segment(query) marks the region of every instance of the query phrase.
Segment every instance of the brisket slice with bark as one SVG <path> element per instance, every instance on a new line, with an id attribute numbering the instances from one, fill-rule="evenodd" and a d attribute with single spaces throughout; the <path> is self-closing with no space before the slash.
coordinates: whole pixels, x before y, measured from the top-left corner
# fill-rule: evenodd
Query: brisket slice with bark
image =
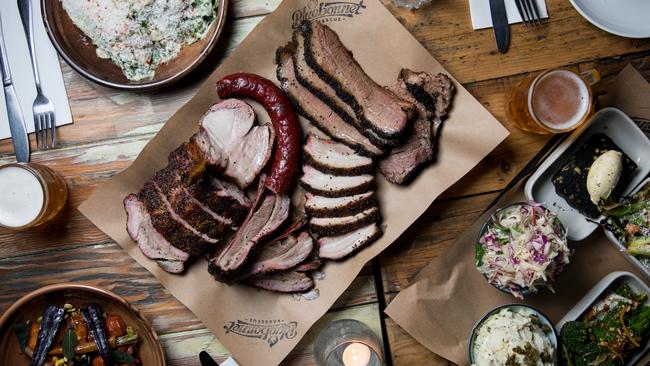
<path id="1" fill-rule="evenodd" d="M 303 86 L 296 79 L 295 72 L 291 55 L 291 51 L 287 47 L 276 50 L 277 77 L 280 82 L 281 87 L 287 94 L 297 112 L 307 119 L 315 126 L 333 139 L 345 144 L 361 154 L 368 156 L 378 156 L 383 154 L 384 150 L 374 144 L 365 136 L 354 127 L 345 121 L 326 104 Z"/>
<path id="2" fill-rule="evenodd" d="M 348 103 L 356 113 L 357 118 L 383 138 L 392 139 L 400 138 L 406 131 L 412 106 L 401 100 L 378 84 L 369 77 L 353 57 L 351 53 L 341 42 L 337 34 L 325 25 L 313 20 L 305 20 L 301 24 L 299 29 L 305 41 L 305 58 L 308 65 L 326 82 L 334 89 L 343 102 Z"/>
<path id="3" fill-rule="evenodd" d="M 153 227 L 173 245 L 178 248 L 190 254 L 201 254 L 210 252 L 216 250 L 220 241 L 200 232 L 190 225 L 173 210 L 170 203 L 155 182 L 150 181 L 145 183 L 143 189 L 138 195 L 139 200 L 143 203 L 150 216 Z"/>
<path id="4" fill-rule="evenodd" d="M 127 231 L 132 240 L 136 241 L 141 252 L 147 257 L 156 261 L 161 268 L 170 273 L 181 273 L 184 269 L 184 263 L 189 259 L 189 254 L 173 246 L 159 233 L 154 228 L 149 215 L 136 195 L 130 194 L 124 200 L 124 204 L 127 215 Z"/>
<path id="5" fill-rule="evenodd" d="M 350 196 L 338 197 L 325 197 L 308 192 L 306 193 L 305 210 L 308 215 L 319 217 L 339 217 L 352 215 L 358 213 L 378 204 L 374 191 L 370 191 Z"/>
<path id="6" fill-rule="evenodd" d="M 245 192 L 232 183 L 222 180 L 214 176 L 204 176 L 194 184 L 188 187 L 189 192 L 212 211 L 217 214 L 229 218 L 238 225 L 244 220 L 252 205 L 251 201 L 248 197 Z"/>
<path id="7" fill-rule="evenodd" d="M 340 217 L 312 217 L 309 221 L 309 228 L 312 233 L 325 236 L 335 236 L 345 234 L 372 223 L 377 223 L 380 219 L 380 215 L 378 207 L 375 206 L 353 215 Z"/>
<path id="8" fill-rule="evenodd" d="M 374 165 L 372 159 L 358 154 L 353 150 L 343 144 L 327 139 L 322 139 L 312 134 L 309 134 L 304 145 L 304 154 L 307 162 L 311 165 L 323 172 L 340 175 L 353 176 L 351 175 L 369 174 L 373 172 Z"/>
<path id="9" fill-rule="evenodd" d="M 376 240 L 382 235 L 382 231 L 377 224 L 373 223 L 364 227 L 362 227 L 354 231 L 338 236 L 327 236 L 319 238 L 317 241 L 319 248 L 318 256 L 322 258 L 333 259 L 342 259 L 352 254 L 358 250 L 366 246 L 370 243 Z"/>
<path id="10" fill-rule="evenodd" d="M 313 288 L 314 284 L 313 280 L 304 272 L 290 271 L 289 272 L 285 272 L 266 274 L 251 278 L 246 280 L 249 285 L 266 290 L 285 293 L 305 292 Z"/>
<path id="11" fill-rule="evenodd" d="M 303 175 L 301 178 L 301 184 L 308 192 L 327 197 L 342 197 L 356 194 L 366 192 L 374 187 L 374 176 L 367 174 L 356 176 L 338 176 L 322 172 L 306 163 L 303 167 Z"/>
<path id="12" fill-rule="evenodd" d="M 264 245 L 259 249 L 254 258 L 250 267 L 246 272 L 246 276 L 255 276 L 268 273 L 288 270 L 297 266 L 307 259 L 311 253 L 314 246 L 314 241 L 308 232 L 304 231 L 296 235 L 290 235 L 282 239 L 272 241 Z"/>
<path id="13" fill-rule="evenodd" d="M 342 101 L 337 95 L 335 90 L 317 74 L 317 72 L 307 64 L 305 57 L 304 39 L 299 30 L 293 32 L 291 47 L 292 59 L 295 73 L 295 77 L 298 82 L 324 103 L 343 120 L 355 128 L 368 138 L 373 144 L 381 148 L 387 148 L 394 145 L 399 141 L 382 138 L 370 128 L 364 125 L 356 116 L 355 112 L 350 105 Z"/>

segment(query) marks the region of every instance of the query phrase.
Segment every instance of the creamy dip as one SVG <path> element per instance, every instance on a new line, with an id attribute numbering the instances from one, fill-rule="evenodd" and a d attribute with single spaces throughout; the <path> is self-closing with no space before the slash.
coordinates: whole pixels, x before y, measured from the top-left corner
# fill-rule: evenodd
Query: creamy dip
<path id="1" fill-rule="evenodd" d="M 551 330 L 544 327 L 535 313 L 529 309 L 523 308 L 513 312 L 510 308 L 505 308 L 487 318 L 480 326 L 477 331 L 477 335 L 474 341 L 474 361 L 473 366 L 553 366 L 554 349 L 549 336 Z"/>
<path id="2" fill-rule="evenodd" d="M 176 57 L 184 45 L 191 44 L 205 37 L 215 19 L 215 7 L 212 0 L 60 0 L 67 13 L 76 26 L 88 36 L 96 46 L 97 57 L 110 59 L 120 68 L 128 79 L 134 81 L 152 78 L 158 66 Z"/>

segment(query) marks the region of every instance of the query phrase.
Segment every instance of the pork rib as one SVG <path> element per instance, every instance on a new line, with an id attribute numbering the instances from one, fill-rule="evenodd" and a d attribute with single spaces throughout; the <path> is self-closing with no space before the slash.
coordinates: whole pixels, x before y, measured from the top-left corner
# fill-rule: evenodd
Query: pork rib
<path id="1" fill-rule="evenodd" d="M 136 241 L 139 248 L 145 256 L 156 261 L 161 268 L 170 273 L 181 273 L 184 269 L 184 263 L 189 259 L 189 254 L 173 246 L 159 233 L 154 228 L 149 215 L 136 195 L 130 194 L 124 200 L 124 204 L 127 215 L 127 231 L 132 240 Z"/>
<path id="2" fill-rule="evenodd" d="M 340 98 L 351 106 L 357 116 L 367 127 L 372 129 L 381 137 L 391 139 L 398 138 L 406 132 L 411 105 L 402 101 L 393 94 L 374 82 L 364 71 L 354 58 L 351 53 L 341 42 L 338 36 L 328 27 L 315 20 L 304 20 L 299 28 L 304 40 L 306 63 L 325 81 L 330 84 Z"/>
<path id="3" fill-rule="evenodd" d="M 309 134 L 304 145 L 304 149 L 305 157 L 308 163 L 323 172 L 340 175 L 349 175 L 372 174 L 374 166 L 372 159 L 355 153 L 352 149 L 340 143 L 330 140 L 322 139 L 312 134 Z"/>
<path id="4" fill-rule="evenodd" d="M 367 174 L 356 176 L 337 176 L 321 172 L 309 165 L 304 164 L 303 167 L 303 175 L 301 178 L 301 183 L 306 191 L 326 197 L 341 197 L 366 192 L 374 187 L 374 176 Z"/>
<path id="5" fill-rule="evenodd" d="M 358 229 L 352 232 L 337 236 L 321 237 L 317 241 L 319 248 L 318 256 L 322 258 L 333 259 L 335 260 L 344 258 L 352 254 L 380 237 L 382 233 L 378 225 L 374 223 Z"/>

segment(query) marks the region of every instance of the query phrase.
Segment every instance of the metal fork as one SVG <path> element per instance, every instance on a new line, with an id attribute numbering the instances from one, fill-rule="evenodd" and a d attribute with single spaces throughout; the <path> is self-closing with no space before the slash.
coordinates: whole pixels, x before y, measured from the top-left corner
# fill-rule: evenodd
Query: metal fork
<path id="1" fill-rule="evenodd" d="M 28 42 L 30 55 L 37 94 L 36 98 L 33 105 L 33 114 L 35 129 L 35 134 L 38 148 L 47 149 L 55 146 L 55 134 L 56 124 L 54 104 L 42 93 L 39 73 L 35 53 L 32 0 L 18 0 L 18 6 L 21 19 Z"/>
<path id="2" fill-rule="evenodd" d="M 535 27 L 541 25 L 541 18 L 539 10 L 538 11 L 536 0 L 514 0 L 525 27 Z"/>

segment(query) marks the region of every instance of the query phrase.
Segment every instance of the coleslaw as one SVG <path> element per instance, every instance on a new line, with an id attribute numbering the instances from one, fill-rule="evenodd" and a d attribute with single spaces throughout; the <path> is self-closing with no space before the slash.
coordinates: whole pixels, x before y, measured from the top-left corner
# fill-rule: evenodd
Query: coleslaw
<path id="1" fill-rule="evenodd" d="M 566 232 L 556 213 L 546 209 L 540 204 L 533 202 L 529 203 L 517 203 L 497 211 L 488 222 L 476 246 L 476 264 L 477 268 L 493 286 L 511 293 L 518 299 L 523 299 L 523 294 L 536 292 L 541 288 L 548 288 L 552 290 L 551 284 L 562 270 L 565 265 L 569 263 L 571 252 L 568 247 Z"/>

